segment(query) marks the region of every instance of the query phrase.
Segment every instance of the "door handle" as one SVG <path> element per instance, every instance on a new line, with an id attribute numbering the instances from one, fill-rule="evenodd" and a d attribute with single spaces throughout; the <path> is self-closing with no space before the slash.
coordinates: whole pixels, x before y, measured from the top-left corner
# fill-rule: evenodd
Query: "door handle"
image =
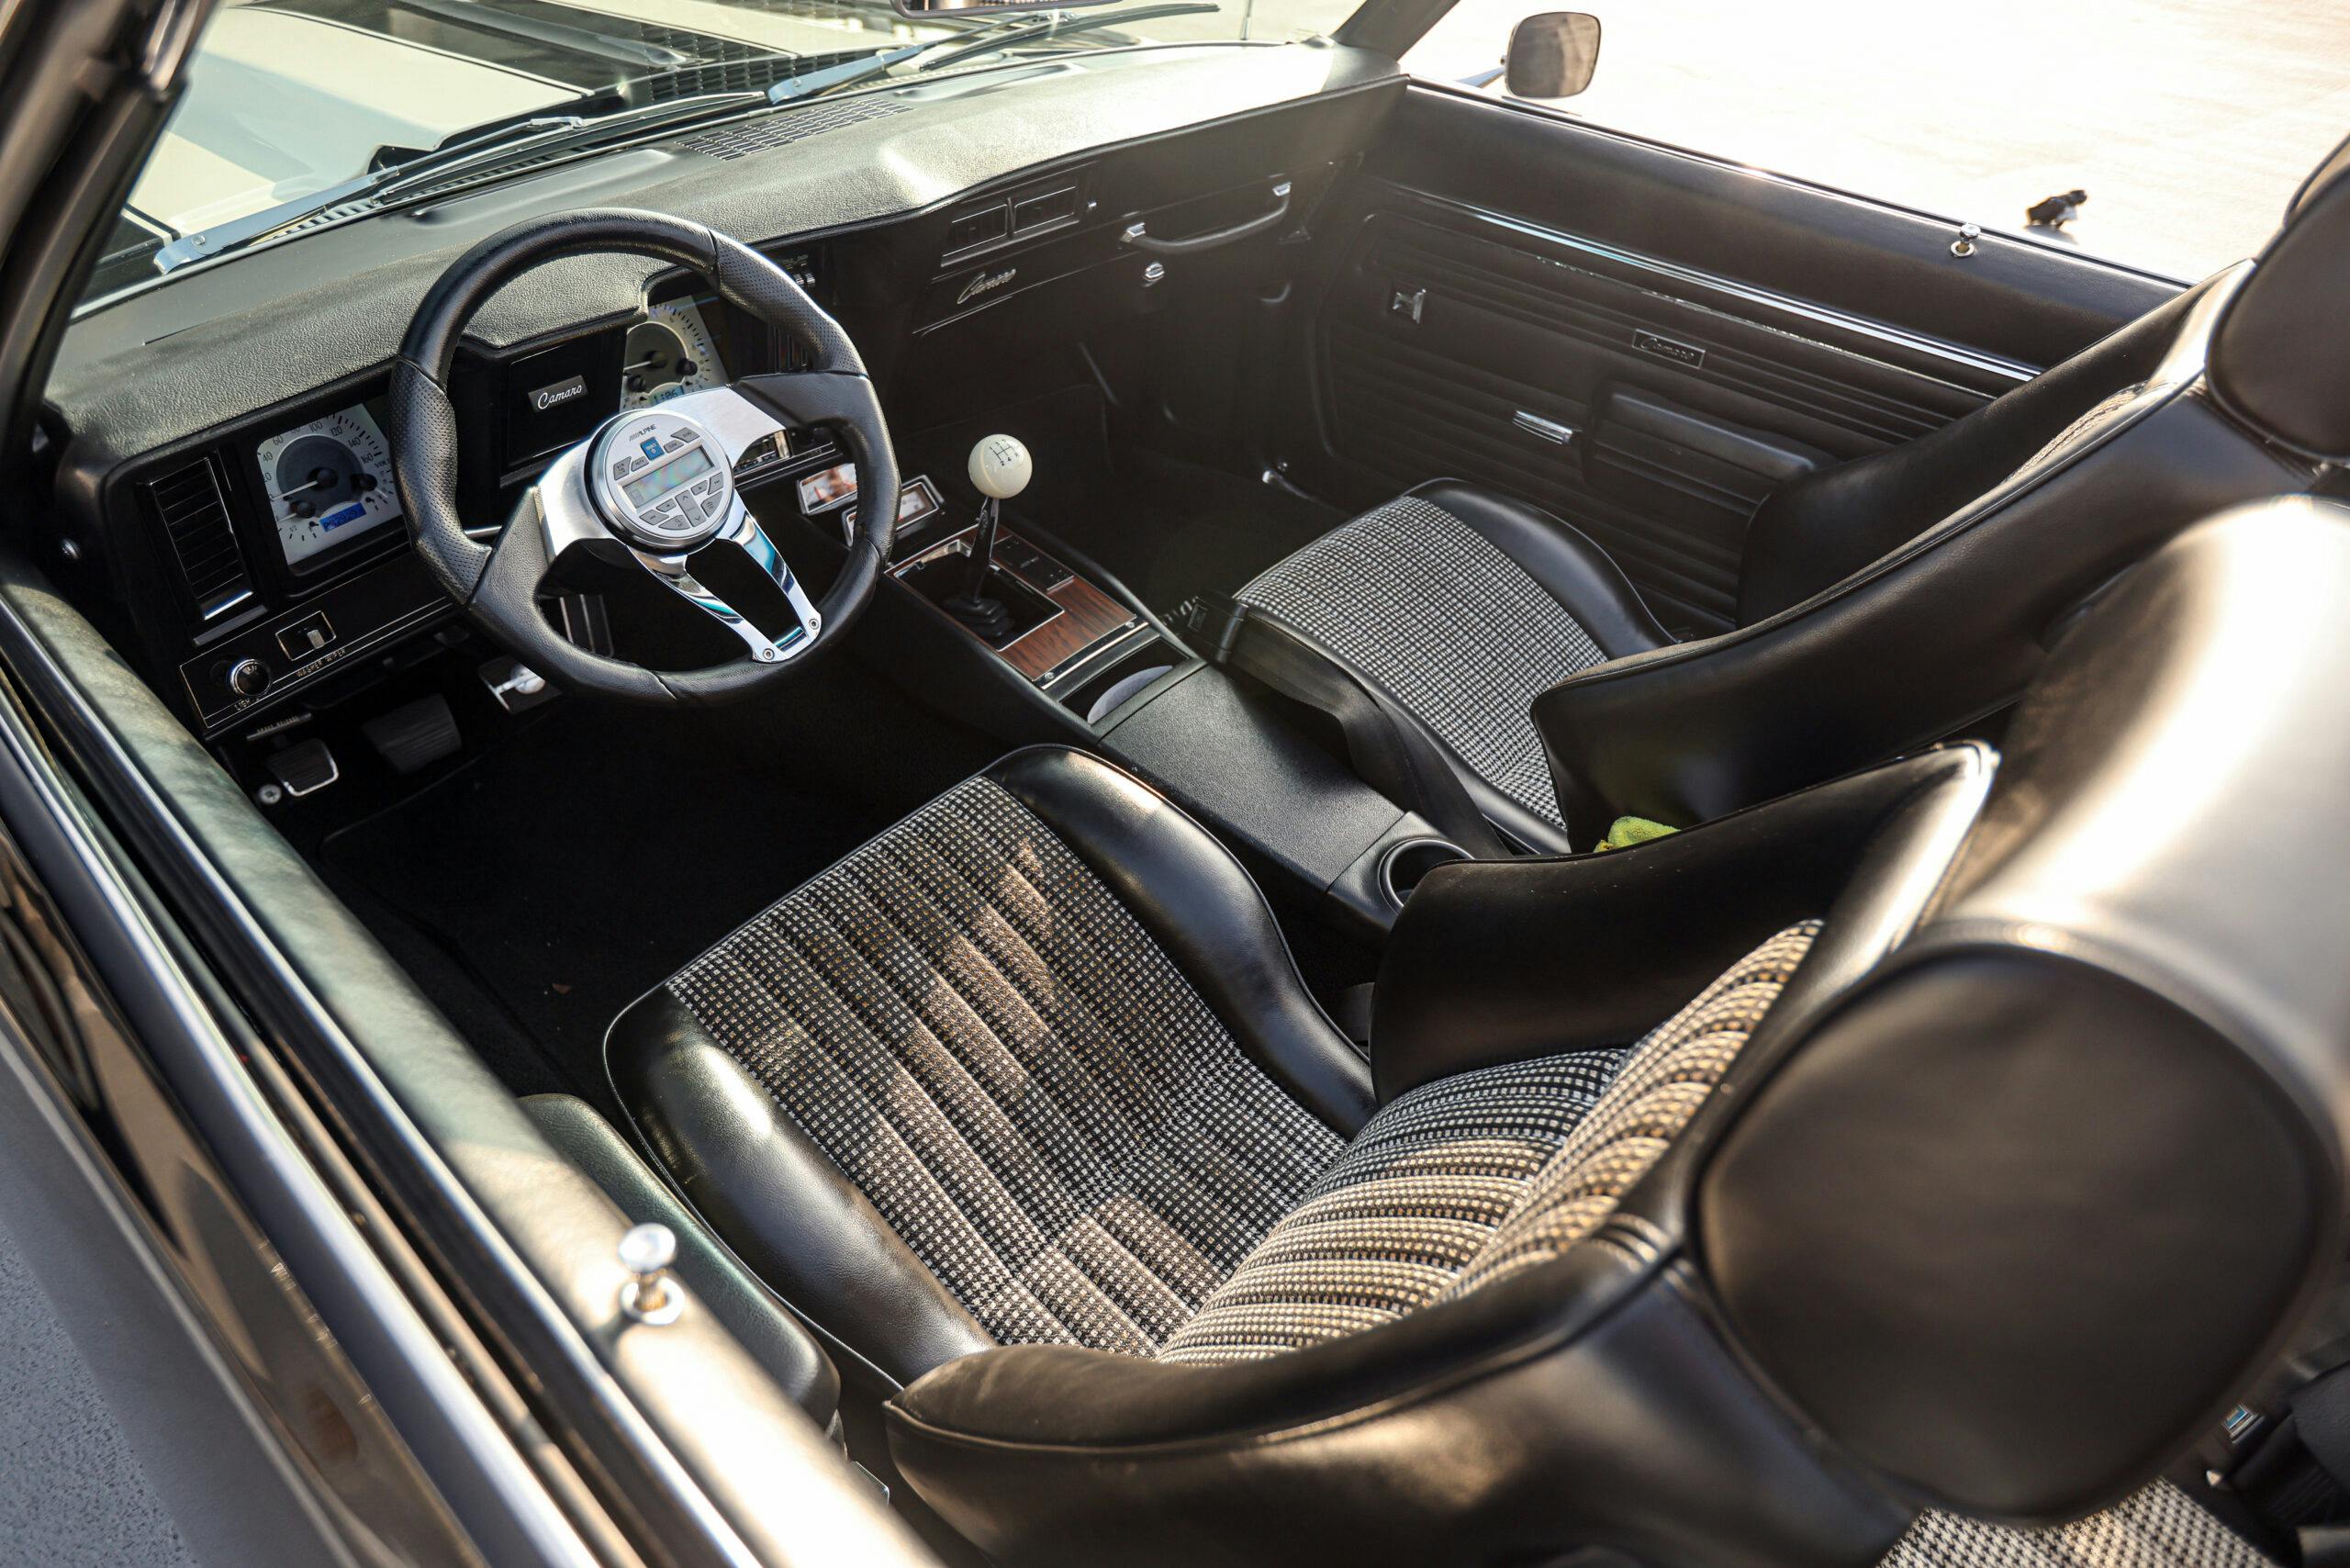
<path id="1" fill-rule="evenodd" d="M 1292 185 L 1287 178 L 1273 184 L 1270 193 L 1277 202 L 1271 212 L 1233 226 L 1178 240 L 1162 240 L 1148 235 L 1146 221 L 1138 218 L 1123 230 L 1121 242 L 1146 253 L 1161 256 L 1179 256 L 1194 254 L 1245 240 L 1276 228 L 1287 218 L 1291 210 Z"/>
<path id="2" fill-rule="evenodd" d="M 1514 414 L 1513 423 L 1518 430 L 1538 439 L 1562 447 L 1568 445 L 1576 433 L 1573 428 L 1521 409 Z"/>

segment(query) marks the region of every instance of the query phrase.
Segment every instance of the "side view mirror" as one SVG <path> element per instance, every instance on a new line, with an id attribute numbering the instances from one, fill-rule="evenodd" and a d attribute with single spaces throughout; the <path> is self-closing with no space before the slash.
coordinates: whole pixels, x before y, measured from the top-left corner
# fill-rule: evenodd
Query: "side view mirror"
<path id="1" fill-rule="evenodd" d="M 1528 99 L 1557 99 L 1579 95 L 1587 88 L 1595 75 L 1603 33 L 1599 17 L 1586 13 L 1557 12 L 1528 16 L 1516 25 L 1509 39 L 1505 60 L 1506 91 L 1513 96 Z"/>

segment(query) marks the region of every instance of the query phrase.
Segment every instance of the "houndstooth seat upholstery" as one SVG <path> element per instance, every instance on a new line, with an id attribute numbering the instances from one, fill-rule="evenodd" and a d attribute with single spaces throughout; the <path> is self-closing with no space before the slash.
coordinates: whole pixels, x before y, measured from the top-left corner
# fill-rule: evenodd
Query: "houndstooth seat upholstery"
<path id="1" fill-rule="evenodd" d="M 1535 699 L 1558 682 L 1599 664 L 1671 642 L 1613 562 L 1596 544 L 1556 519 L 1466 485 L 1440 480 L 1365 513 L 1267 569 L 1235 593 L 1236 601 L 1292 631 L 1385 692 L 1435 735 L 1487 814 L 1538 847 L 1563 847 L 1565 828 L 1543 745 L 1529 712 Z"/>

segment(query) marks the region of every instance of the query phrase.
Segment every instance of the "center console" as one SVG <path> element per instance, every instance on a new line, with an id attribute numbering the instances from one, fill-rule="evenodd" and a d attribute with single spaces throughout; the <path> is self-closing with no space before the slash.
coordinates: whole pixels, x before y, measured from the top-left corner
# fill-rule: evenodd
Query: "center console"
<path id="1" fill-rule="evenodd" d="M 1031 459 L 1017 441 L 999 436 L 984 439 L 971 455 L 970 480 L 984 499 L 977 521 L 949 522 L 944 533 L 919 529 L 903 541 L 890 568 L 891 578 L 951 624 L 950 635 L 1046 700 L 1065 740 L 1075 728 L 1089 744 L 1157 783 L 1334 926 L 1375 947 L 1420 875 L 1462 853 L 1442 841 L 1427 823 L 1377 792 L 1312 735 L 1309 720 L 1279 699 L 1195 656 L 1162 626 L 1029 529 L 999 522 L 996 510 L 1025 489 Z M 928 688 L 947 701 L 934 664 Z"/>
<path id="2" fill-rule="evenodd" d="M 1086 722 L 1108 711 L 1129 694 L 1183 663 L 1186 655 L 1170 645 L 1144 617 L 1018 532 L 1007 528 L 998 535 L 985 581 L 1007 618 L 1000 638 L 969 630 L 968 635 Z M 934 605 L 944 606 L 964 585 L 981 531 L 975 523 L 893 565 L 890 574 L 913 593 Z"/>

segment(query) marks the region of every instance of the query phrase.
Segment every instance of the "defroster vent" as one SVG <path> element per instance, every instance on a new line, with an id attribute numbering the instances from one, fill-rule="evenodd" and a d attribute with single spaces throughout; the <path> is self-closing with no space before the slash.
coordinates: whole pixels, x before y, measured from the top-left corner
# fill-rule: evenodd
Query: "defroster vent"
<path id="1" fill-rule="evenodd" d="M 829 131 L 905 112 L 910 106 L 885 96 L 869 96 L 773 112 L 679 140 L 675 145 L 728 160 L 792 143 Z"/>
<path id="2" fill-rule="evenodd" d="M 170 543 L 192 602 L 200 617 L 207 622 L 233 610 L 252 598 L 252 584 L 225 501 L 216 461 L 208 454 L 149 483 L 150 495 Z"/>

